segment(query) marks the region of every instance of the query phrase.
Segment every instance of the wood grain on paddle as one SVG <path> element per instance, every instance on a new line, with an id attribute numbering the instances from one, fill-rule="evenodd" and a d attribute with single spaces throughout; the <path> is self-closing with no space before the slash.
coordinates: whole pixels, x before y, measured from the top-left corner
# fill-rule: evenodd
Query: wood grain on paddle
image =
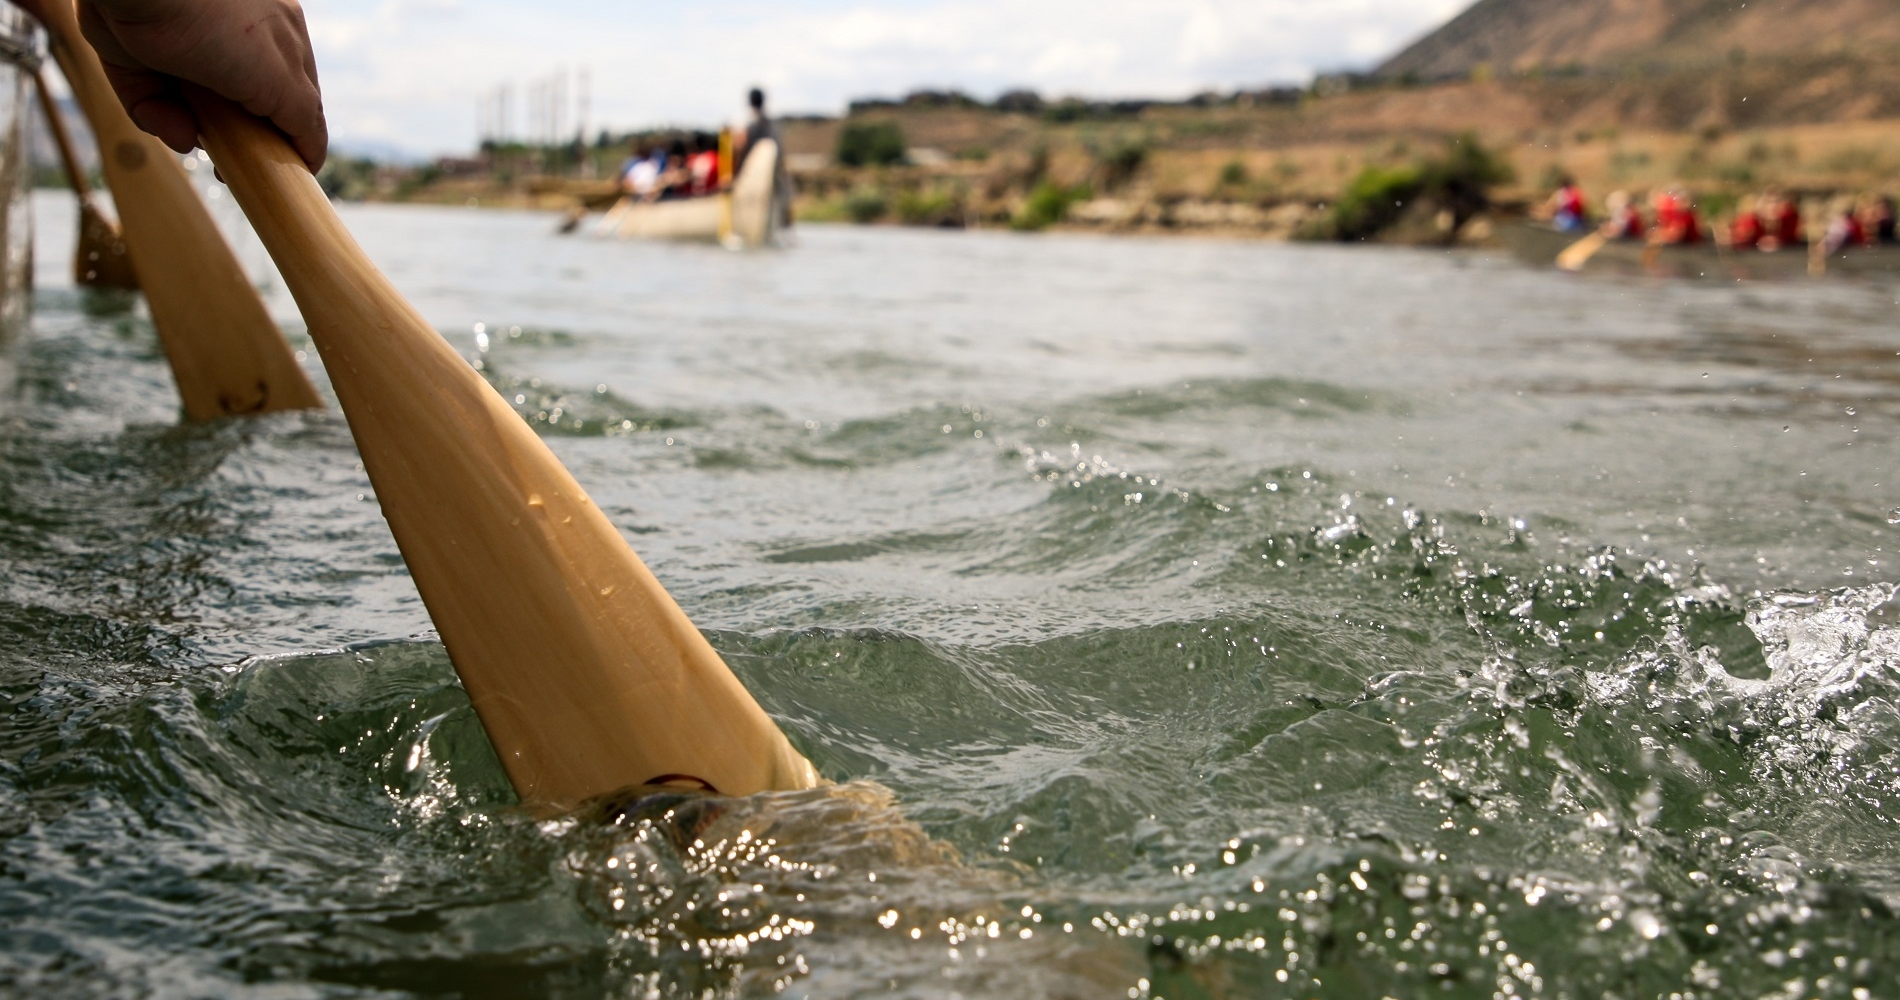
<path id="1" fill-rule="evenodd" d="M 815 787 L 820 780 L 541 439 L 400 294 L 358 247 L 297 155 L 279 133 L 226 100 L 191 90 L 204 144 L 282 272 L 324 359 L 382 508 L 444 644 L 515 787 L 531 805 L 560 808 L 635 785 L 694 778 L 730 795 Z"/>
<path id="2" fill-rule="evenodd" d="M 187 417 L 195 421 L 323 405 L 174 154 L 131 122 L 108 82 L 98 56 L 81 35 L 73 3 L 50 0 L 46 5 L 51 49 L 97 137 L 107 184 L 112 192 L 126 242 L 160 340 L 170 362 Z"/>

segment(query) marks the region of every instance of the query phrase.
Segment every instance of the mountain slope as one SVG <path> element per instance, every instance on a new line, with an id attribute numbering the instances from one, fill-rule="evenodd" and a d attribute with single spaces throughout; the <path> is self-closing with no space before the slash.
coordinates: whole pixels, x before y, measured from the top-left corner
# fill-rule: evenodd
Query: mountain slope
<path id="1" fill-rule="evenodd" d="M 1750 57 L 1808 55 L 1836 51 L 1865 51 L 1900 47 L 1900 4 L 1890 0 L 1515 0 L 1482 0 L 1449 23 L 1394 57 L 1377 71 L 1380 76 L 1437 79 L 1467 76 L 1485 66 L 1500 72 L 1521 72 L 1535 69 L 1600 68 L 1633 64 L 1683 64 Z"/>

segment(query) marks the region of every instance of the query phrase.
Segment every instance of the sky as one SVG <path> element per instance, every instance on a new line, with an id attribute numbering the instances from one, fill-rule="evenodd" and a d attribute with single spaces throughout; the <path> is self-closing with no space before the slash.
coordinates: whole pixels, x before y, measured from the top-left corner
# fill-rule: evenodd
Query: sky
<path id="1" fill-rule="evenodd" d="M 1368 68 L 1452 16 L 1469 0 L 738 0 L 682 0 L 664 5 L 635 0 L 543 0 L 533 5 L 499 0 L 304 0 L 336 146 L 344 151 L 425 156 L 468 151 L 478 143 L 479 102 L 512 84 L 514 132 L 527 133 L 526 94 L 531 83 L 564 74 L 568 77 L 567 126 L 579 125 L 579 76 L 587 74 L 592 100 L 585 124 L 591 130 L 724 122 L 737 116 L 749 86 L 767 87 L 776 113 L 840 113 L 853 97 L 895 97 L 919 89 L 960 89 L 984 99 L 1020 87 L 1050 96 L 1180 98 L 1204 91 L 1307 82 L 1315 72 Z"/>

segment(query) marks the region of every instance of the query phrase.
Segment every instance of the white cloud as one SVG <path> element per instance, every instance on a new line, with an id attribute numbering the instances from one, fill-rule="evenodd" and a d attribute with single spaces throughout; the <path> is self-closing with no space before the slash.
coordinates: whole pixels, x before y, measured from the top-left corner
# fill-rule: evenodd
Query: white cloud
<path id="1" fill-rule="evenodd" d="M 919 87 L 960 88 L 982 96 L 1023 85 L 1053 95 L 1181 97 L 1204 90 L 1303 81 L 1316 71 L 1367 66 L 1454 13 L 1465 0 L 845 0 L 704 0 L 690 5 L 598 0 L 522 5 L 493 0 L 306 0 L 334 134 L 347 140 L 395 144 L 421 153 L 470 149 L 475 139 L 477 97 L 506 82 L 523 83 L 563 68 L 589 68 L 594 82 L 594 125 L 621 128 L 670 122 L 712 122 L 733 116 L 747 86 L 765 84 L 780 110 L 835 112 L 854 96 L 898 95 Z"/>

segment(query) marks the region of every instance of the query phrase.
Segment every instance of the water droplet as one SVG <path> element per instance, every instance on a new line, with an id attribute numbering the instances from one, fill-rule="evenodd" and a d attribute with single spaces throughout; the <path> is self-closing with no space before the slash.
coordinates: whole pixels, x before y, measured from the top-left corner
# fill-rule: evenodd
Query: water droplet
<path id="1" fill-rule="evenodd" d="M 1895 508 L 1888 513 L 1888 523 L 1891 525 L 1900 525 L 1900 508 Z"/>
<path id="2" fill-rule="evenodd" d="M 1847 407 L 1845 411 L 1847 415 L 1852 416 L 1857 415 L 1857 408 L 1853 407 Z"/>
<path id="3" fill-rule="evenodd" d="M 1789 426 L 1784 426 L 1783 430 L 1785 434 L 1786 433 L 1791 431 L 1791 425 Z"/>

